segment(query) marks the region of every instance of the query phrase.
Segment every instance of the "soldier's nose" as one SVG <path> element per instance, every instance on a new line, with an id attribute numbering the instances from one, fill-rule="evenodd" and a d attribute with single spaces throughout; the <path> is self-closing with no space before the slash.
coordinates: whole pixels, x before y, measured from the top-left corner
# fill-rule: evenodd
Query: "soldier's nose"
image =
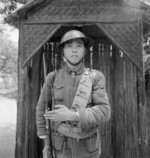
<path id="1" fill-rule="evenodd" d="M 77 49 L 75 48 L 73 48 L 72 53 L 77 53 Z"/>

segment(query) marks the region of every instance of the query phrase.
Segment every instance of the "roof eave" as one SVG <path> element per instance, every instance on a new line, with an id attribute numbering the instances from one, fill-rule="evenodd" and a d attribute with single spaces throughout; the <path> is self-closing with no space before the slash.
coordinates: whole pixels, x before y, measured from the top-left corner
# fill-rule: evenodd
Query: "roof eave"
<path id="1" fill-rule="evenodd" d="M 17 10 L 16 10 L 15 14 L 16 14 L 18 18 L 23 18 L 27 16 L 28 12 L 29 12 L 38 6 L 42 4 L 45 4 L 47 2 L 51 2 L 48 0 L 35 0 L 37 1 L 34 0 L 30 2 L 21 7 Z"/>
<path id="2" fill-rule="evenodd" d="M 48 3 L 49 3 L 54 0 L 32 0 L 32 1 L 26 4 L 18 9 L 13 13 L 11 14 L 6 18 L 5 17 L 5 22 L 16 27 L 18 27 L 17 25 L 18 21 L 22 19 L 26 19 L 30 11 L 31 11 L 37 7 L 45 5 Z M 128 3 L 132 4 L 136 7 L 137 6 L 141 8 L 141 10 L 150 10 L 150 6 L 139 0 L 122 0 Z M 148 21 L 149 23 L 150 21 L 150 20 Z M 148 19 L 147 17 L 146 19 Z"/>
<path id="3" fill-rule="evenodd" d="M 50 0 L 32 0 L 32 1 L 27 3 L 18 9 L 13 13 L 8 16 L 4 19 L 5 22 L 17 28 L 18 28 L 18 21 L 21 19 L 23 19 L 27 18 L 28 13 L 35 8 L 46 3 L 46 2 L 50 2 Z"/>

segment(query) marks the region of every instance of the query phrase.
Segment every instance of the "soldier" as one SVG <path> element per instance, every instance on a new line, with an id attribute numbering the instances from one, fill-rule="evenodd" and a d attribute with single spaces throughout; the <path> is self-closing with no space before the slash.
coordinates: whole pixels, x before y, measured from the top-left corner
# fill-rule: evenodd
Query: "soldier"
<path id="1" fill-rule="evenodd" d="M 45 158 L 47 158 L 48 139 L 47 132 L 46 124 L 46 120 L 51 120 L 51 136 L 52 140 L 53 156 L 57 158 L 99 158 L 101 153 L 100 134 L 98 130 L 98 126 L 104 123 L 110 119 L 110 107 L 108 99 L 105 88 L 105 79 L 103 74 L 99 71 L 91 69 L 85 69 L 83 60 L 85 55 L 87 51 L 93 44 L 93 40 L 90 38 L 85 36 L 82 32 L 75 30 L 70 30 L 63 36 L 58 47 L 62 52 L 65 63 L 65 67 L 59 70 L 49 73 L 44 84 L 37 106 L 36 112 L 37 134 L 39 138 L 44 139 L 45 145 L 43 152 Z M 46 103 L 50 103 L 52 107 L 52 110 L 46 111 Z"/>

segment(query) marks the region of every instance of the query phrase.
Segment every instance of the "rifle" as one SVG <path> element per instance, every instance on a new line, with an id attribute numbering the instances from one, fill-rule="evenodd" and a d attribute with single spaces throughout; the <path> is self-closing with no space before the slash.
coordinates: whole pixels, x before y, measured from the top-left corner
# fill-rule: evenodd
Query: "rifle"
<path id="1" fill-rule="evenodd" d="M 52 134 L 51 125 L 51 120 L 48 119 L 47 121 L 48 127 L 48 139 L 47 137 L 48 141 L 48 158 L 53 158 L 53 152 L 52 141 L 52 137 L 51 132 Z M 48 112 L 50 110 L 52 110 L 52 104 L 48 104 L 47 102 L 47 108 Z"/>
<path id="2" fill-rule="evenodd" d="M 46 123 L 47 123 L 48 136 L 47 140 L 48 138 L 47 144 L 48 142 L 47 146 L 48 144 L 48 150 L 47 148 L 48 152 L 47 150 L 48 154 L 47 152 L 48 158 L 54 158 L 53 155 L 52 139 L 52 137 L 51 132 L 52 134 L 51 125 L 51 120 L 48 119 Z M 48 102 L 48 99 L 49 95 L 48 97 L 48 92 L 46 88 L 46 99 L 45 97 L 46 101 L 46 107 L 47 111 L 53 110 L 52 109 L 52 101 Z M 44 75 L 44 82 L 46 79 L 46 65 L 44 53 L 43 54 L 43 61 Z"/>

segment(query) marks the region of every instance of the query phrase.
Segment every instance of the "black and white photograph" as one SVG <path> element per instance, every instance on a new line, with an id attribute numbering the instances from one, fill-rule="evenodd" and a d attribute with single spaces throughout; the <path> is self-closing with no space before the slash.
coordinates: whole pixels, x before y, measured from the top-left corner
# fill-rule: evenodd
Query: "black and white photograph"
<path id="1" fill-rule="evenodd" d="M 150 0 L 0 0 L 0 158 L 150 158 Z"/>

